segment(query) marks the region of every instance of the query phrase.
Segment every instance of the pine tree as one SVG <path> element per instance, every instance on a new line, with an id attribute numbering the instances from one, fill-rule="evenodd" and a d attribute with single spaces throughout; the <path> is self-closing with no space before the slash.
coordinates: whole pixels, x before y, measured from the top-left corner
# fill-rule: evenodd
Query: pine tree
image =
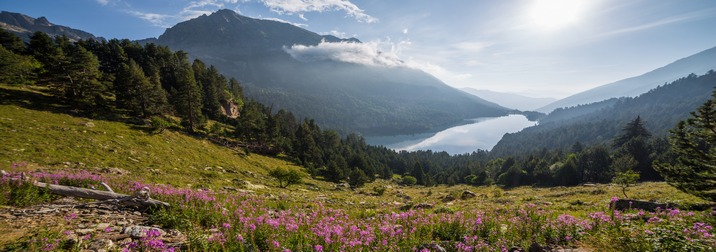
<path id="1" fill-rule="evenodd" d="M 6 49 L 4 46 L 0 45 L 0 67 L 0 82 L 12 84 L 21 84 L 32 83 L 35 79 L 36 76 L 35 71 L 41 67 L 41 64 L 33 58 L 28 56 L 17 54 L 12 51 Z"/>
<path id="2" fill-rule="evenodd" d="M 165 92 L 158 81 L 157 77 L 153 77 L 152 80 L 146 77 L 142 69 L 134 60 L 130 60 L 129 65 L 122 64 L 117 74 L 114 84 L 116 100 L 120 107 L 128 108 L 136 116 L 147 117 L 161 112 L 167 102 Z"/>
<path id="3" fill-rule="evenodd" d="M 633 170 L 639 173 L 642 180 L 660 180 L 661 178 L 652 166 L 653 160 L 651 146 L 649 142 L 651 134 L 645 127 L 645 122 L 639 116 L 629 123 L 622 129 L 622 134 L 613 140 L 613 147 L 617 148 L 616 158 L 625 155 L 631 156 L 637 163 Z"/>
<path id="4" fill-rule="evenodd" d="M 99 62 L 96 56 L 82 47 L 75 45 L 69 47 L 67 56 L 68 60 L 60 66 L 62 69 L 64 82 L 63 89 L 65 98 L 74 103 L 88 105 L 94 105 L 95 98 L 103 92 L 105 88 L 99 80 L 101 76 L 99 69 Z"/>
<path id="5" fill-rule="evenodd" d="M 670 139 L 672 147 L 672 151 L 678 156 L 674 164 L 657 163 L 656 168 L 669 184 L 684 192 L 689 193 L 710 201 L 716 201 L 716 91 L 712 94 L 713 98 L 707 101 L 695 111 L 691 113 L 691 117 L 686 120 L 679 122 L 675 128 L 670 131 Z"/>
<path id="6" fill-rule="evenodd" d="M 627 142 L 638 137 L 647 138 L 651 137 L 651 133 L 647 130 L 645 126 L 645 122 L 638 116 L 634 120 L 629 122 L 622 130 L 622 134 L 616 138 L 613 142 L 613 146 L 617 148 L 623 146 Z"/>
<path id="7" fill-rule="evenodd" d="M 175 81 L 176 93 L 173 99 L 174 105 L 177 112 L 183 119 L 183 123 L 190 132 L 194 132 L 204 122 L 204 118 L 201 112 L 202 104 L 201 93 L 200 89 L 195 80 L 193 71 L 186 58 L 186 54 L 181 52 L 176 54 L 177 60 L 177 69 L 175 73 Z"/>

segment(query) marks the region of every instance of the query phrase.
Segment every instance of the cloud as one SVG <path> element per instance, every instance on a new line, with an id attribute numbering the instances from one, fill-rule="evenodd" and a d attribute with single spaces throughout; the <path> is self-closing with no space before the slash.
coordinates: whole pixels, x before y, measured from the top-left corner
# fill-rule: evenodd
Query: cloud
<path id="1" fill-rule="evenodd" d="M 219 9 L 224 8 L 224 3 L 236 4 L 238 0 L 200 0 L 196 1 L 191 1 L 177 13 L 173 14 L 163 14 L 146 12 L 131 10 L 125 11 L 128 13 L 139 18 L 147 21 L 156 26 L 167 28 L 178 22 L 185 21 L 205 14 L 208 15 Z M 100 3 L 105 2 L 109 2 L 109 0 L 98 0 Z"/>
<path id="2" fill-rule="evenodd" d="M 107 5 L 109 2 L 109 0 L 97 0 L 98 3 L 102 5 Z"/>
<path id="3" fill-rule="evenodd" d="M 302 28 L 308 27 L 308 24 L 300 23 L 296 23 L 281 19 L 277 18 L 271 18 L 255 17 L 258 19 L 274 21 L 284 23 L 293 25 L 299 27 L 304 27 Z"/>
<path id="4" fill-rule="evenodd" d="M 673 16 L 665 18 L 648 23 L 640 25 L 614 30 L 600 35 L 602 36 L 608 36 L 641 31 L 675 23 L 693 20 L 711 16 L 716 13 L 716 8 L 710 8 L 679 15 Z"/>
<path id="5" fill-rule="evenodd" d="M 347 0 L 259 0 L 272 11 L 281 14 L 302 14 L 308 12 L 339 11 L 344 11 L 349 16 L 353 16 L 358 22 L 373 23 L 378 22 L 378 19 L 367 14 L 364 11 L 354 4 Z"/>
<path id="6" fill-rule="evenodd" d="M 330 60 L 351 63 L 373 66 L 394 67 L 405 66 L 404 62 L 398 58 L 394 49 L 387 51 L 380 50 L 381 42 L 369 42 L 365 43 L 345 42 L 340 42 L 334 43 L 322 41 L 321 43 L 315 46 L 295 45 L 288 47 L 283 47 L 285 51 L 294 58 L 300 61 L 309 62 Z"/>
<path id="7" fill-rule="evenodd" d="M 168 15 L 153 13 L 147 13 L 136 11 L 128 11 L 128 13 L 141 19 L 145 20 L 156 26 L 167 28 L 171 26 L 166 23 L 167 21 L 168 20 L 174 18 L 170 15 Z"/>
<path id="8" fill-rule="evenodd" d="M 325 61 L 327 60 L 382 67 L 406 67 L 421 70 L 430 74 L 448 83 L 466 80 L 474 76 L 468 73 L 458 73 L 448 70 L 441 66 L 424 60 L 416 60 L 412 59 L 404 60 L 399 57 L 400 52 L 406 47 L 411 45 L 410 41 L 391 42 L 390 40 L 384 41 L 378 40 L 364 43 L 346 42 L 322 42 L 316 46 L 294 45 L 290 47 L 284 47 L 284 50 L 295 59 L 305 62 Z"/>

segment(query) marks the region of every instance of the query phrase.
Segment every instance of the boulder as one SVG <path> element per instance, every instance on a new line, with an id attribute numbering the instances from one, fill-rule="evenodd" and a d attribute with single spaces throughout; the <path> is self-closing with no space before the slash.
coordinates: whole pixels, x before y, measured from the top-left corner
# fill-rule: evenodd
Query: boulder
<path id="1" fill-rule="evenodd" d="M 640 209 L 652 212 L 657 210 L 657 208 L 664 210 L 665 209 L 673 207 L 668 204 L 662 203 L 657 203 L 653 202 L 636 200 L 624 199 L 618 199 L 617 201 L 612 201 L 610 205 L 610 209 L 617 210 L 621 211 L 631 209 Z"/>
<path id="2" fill-rule="evenodd" d="M 476 196 L 476 194 L 468 190 L 466 190 L 462 192 L 461 197 L 462 200 L 466 200 L 468 199 L 475 198 Z"/>

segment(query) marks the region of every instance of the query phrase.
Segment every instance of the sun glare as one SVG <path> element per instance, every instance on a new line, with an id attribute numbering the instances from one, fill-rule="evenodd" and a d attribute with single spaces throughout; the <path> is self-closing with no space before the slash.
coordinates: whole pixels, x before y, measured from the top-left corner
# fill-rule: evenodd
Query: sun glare
<path id="1" fill-rule="evenodd" d="M 546 30 L 554 30 L 566 27 L 579 21 L 583 7 L 584 1 L 578 0 L 535 0 L 530 10 L 529 16 L 534 25 Z"/>

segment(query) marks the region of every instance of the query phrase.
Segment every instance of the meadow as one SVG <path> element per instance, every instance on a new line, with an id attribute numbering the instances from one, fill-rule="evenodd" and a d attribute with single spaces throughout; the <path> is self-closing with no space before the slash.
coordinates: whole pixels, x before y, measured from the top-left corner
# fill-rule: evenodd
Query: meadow
<path id="1" fill-rule="evenodd" d="M 716 218 L 713 211 L 692 211 L 685 209 L 662 209 L 651 212 L 635 209 L 624 211 L 609 210 L 608 204 L 620 194 L 620 187 L 608 185 L 592 185 L 567 188 L 538 188 L 524 187 L 506 190 L 495 187 L 440 186 L 434 187 L 401 187 L 390 181 L 377 181 L 357 191 L 302 184 L 283 189 L 271 186 L 261 190 L 220 190 L 179 188 L 164 184 L 147 183 L 133 176 L 108 176 L 82 170 L 27 173 L 38 180 L 86 187 L 101 182 L 108 183 L 117 191 L 131 194 L 143 187 L 150 187 L 154 198 L 169 202 L 173 206 L 152 212 L 151 221 L 163 228 L 179 230 L 187 235 L 187 242 L 173 247 L 163 244 L 160 233 L 151 231 L 140 241 L 122 245 L 118 250 L 133 251 L 435 251 L 435 244 L 448 251 L 511 251 L 538 248 L 546 251 L 564 248 L 578 248 L 584 251 L 711 251 L 716 244 L 712 228 Z M 18 206 L 43 203 L 57 198 L 37 188 L 10 179 L 20 177 L 19 172 L 28 168 L 23 165 L 16 165 L 0 182 L 0 204 Z M 30 233 L 9 247 L 33 250 L 53 249 L 79 251 L 79 247 L 64 243 L 63 235 L 68 234 L 75 220 L 66 217 L 64 224 L 45 227 L 42 232 Z M 664 183 L 643 183 L 629 189 L 634 198 L 647 199 L 651 198 L 680 204 L 686 207 L 706 203 L 679 192 Z M 460 199 L 465 189 L 475 193 L 476 197 Z M 369 188 L 385 188 L 383 192 Z"/>
<path id="2" fill-rule="evenodd" d="M 308 177 L 301 183 L 284 188 L 278 188 L 278 181 L 268 176 L 268 170 L 280 167 L 302 169 L 286 158 L 267 157 L 221 147 L 199 137 L 190 136 L 171 130 L 157 131 L 108 119 L 88 119 L 42 103 L 43 91 L 20 87 L 4 87 L 6 95 L 16 90 L 38 96 L 27 100 L 5 96 L 0 107 L 0 127 L 3 143 L 0 147 L 0 169 L 7 172 L 0 180 L 0 208 L 15 209 L 51 202 L 59 198 L 29 184 L 15 180 L 23 171 L 32 179 L 60 184 L 89 187 L 105 182 L 118 192 L 132 194 L 144 186 L 151 189 L 152 197 L 170 203 L 171 208 L 154 210 L 149 216 L 151 223 L 165 229 L 177 229 L 188 238 L 180 244 L 164 243 L 160 233 L 150 231 L 140 240 L 118 245 L 113 249 L 120 251 L 437 251 L 439 247 L 448 251 L 546 251 L 575 248 L 584 251 L 712 251 L 716 244 L 712 228 L 716 222 L 716 212 L 704 206 L 710 203 L 679 191 L 664 183 L 641 183 L 627 189 L 630 198 L 676 204 L 679 208 L 661 209 L 652 212 L 635 209 L 614 212 L 608 204 L 622 195 L 621 187 L 607 184 L 596 184 L 571 187 L 521 187 L 506 189 L 495 186 L 400 186 L 399 175 L 390 180 L 377 180 L 356 190 Z M 65 240 L 82 219 L 69 216 L 38 228 L 7 235 L 18 230 L 0 229 L 0 251 L 82 251 L 82 246 Z"/>

